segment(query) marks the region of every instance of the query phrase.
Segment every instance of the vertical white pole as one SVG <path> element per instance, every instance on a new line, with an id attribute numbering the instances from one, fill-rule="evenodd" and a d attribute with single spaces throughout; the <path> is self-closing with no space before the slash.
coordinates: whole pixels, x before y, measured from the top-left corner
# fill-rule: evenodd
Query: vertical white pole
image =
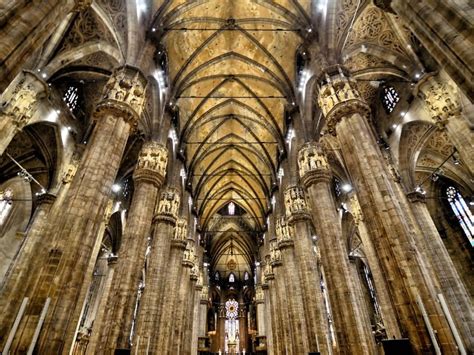
<path id="1" fill-rule="evenodd" d="M 423 304 L 420 296 L 417 293 L 417 303 L 419 307 L 421 312 L 430 336 L 436 355 L 441 355 L 442 353 L 434 333 L 434 331 L 430 322 L 429 317 Z"/>
<path id="2" fill-rule="evenodd" d="M 28 303 L 29 298 L 25 297 L 22 302 L 19 310 L 16 317 L 12 328 L 9 334 L 7 341 L 3 350 L 3 354 L 6 355 L 8 354 L 15 335 L 20 322 L 23 316 L 25 310 Z"/>
<path id="3" fill-rule="evenodd" d="M 43 324 L 48 310 L 51 299 L 48 297 L 43 307 L 42 311 L 40 315 L 40 318 L 34 333 L 30 346 L 28 350 L 27 355 L 32 355 L 41 330 Z"/>
<path id="4" fill-rule="evenodd" d="M 465 349 L 458 331 L 454 322 L 452 318 L 451 314 L 444 297 L 442 293 L 438 294 L 438 298 L 442 307 L 444 313 L 446 317 L 456 342 L 459 351 L 461 355 L 467 355 L 467 353 L 466 349 Z"/>

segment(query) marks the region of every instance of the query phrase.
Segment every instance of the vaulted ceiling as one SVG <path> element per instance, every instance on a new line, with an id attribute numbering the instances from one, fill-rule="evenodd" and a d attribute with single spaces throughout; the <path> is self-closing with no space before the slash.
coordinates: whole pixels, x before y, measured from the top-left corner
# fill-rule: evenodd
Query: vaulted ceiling
<path id="1" fill-rule="evenodd" d="M 361 82 L 360 89 L 368 101 L 376 97 L 377 87 L 373 82 L 390 77 L 408 81 L 419 65 L 414 53 L 415 47 L 409 32 L 393 13 L 382 10 L 377 1 L 363 0 L 153 0 L 94 0 L 90 8 L 65 18 L 40 54 L 39 61 L 54 80 L 73 75 L 84 78 L 85 84 L 102 82 L 115 66 L 126 63 L 147 69 L 149 76 L 156 68 L 149 67 L 155 54 L 155 64 L 165 69 L 166 93 L 160 93 L 153 104 L 153 93 L 140 126 L 146 136 L 156 136 L 152 131 L 159 127 L 166 98 L 177 117 L 179 142 L 178 149 L 185 158 L 187 185 L 191 189 L 201 230 L 209 235 L 209 249 L 224 257 L 231 243 L 244 254 L 256 250 L 257 236 L 266 229 L 266 217 L 271 208 L 272 192 L 278 184 L 278 172 L 281 158 L 287 154 L 288 112 L 296 110 L 310 124 L 306 127 L 320 127 L 314 111 L 314 92 L 306 87 L 297 71 L 297 52 L 307 53 L 306 79 L 315 74 L 314 65 L 345 64 Z M 227 209 L 230 202 L 234 202 L 240 212 L 237 216 L 224 215 L 218 212 Z M 242 258 L 242 262 L 250 268 L 251 258 Z M 215 265 L 223 263 L 213 255 Z"/>

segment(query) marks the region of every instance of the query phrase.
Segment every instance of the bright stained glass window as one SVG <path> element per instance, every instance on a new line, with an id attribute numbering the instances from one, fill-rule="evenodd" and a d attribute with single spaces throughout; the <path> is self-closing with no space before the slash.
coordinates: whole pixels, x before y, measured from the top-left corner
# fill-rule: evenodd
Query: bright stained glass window
<path id="1" fill-rule="evenodd" d="M 459 223 L 465 234 L 469 240 L 472 247 L 474 247 L 474 217 L 470 209 L 467 205 L 463 197 L 455 187 L 451 186 L 446 189 L 446 194 L 451 207 Z"/>
<path id="2" fill-rule="evenodd" d="M 0 191 L 0 226 L 2 226 L 5 222 L 12 207 L 12 199 L 13 195 L 12 190 L 8 189 L 4 190 L 6 191 Z"/>
<path id="3" fill-rule="evenodd" d="M 394 109 L 400 99 L 398 92 L 391 86 L 387 86 L 383 88 L 382 101 L 384 108 L 387 113 L 391 113 Z"/>
<path id="4" fill-rule="evenodd" d="M 235 277 L 233 273 L 232 272 L 229 276 L 229 282 L 231 283 L 235 282 Z"/>
<path id="5" fill-rule="evenodd" d="M 78 93 L 78 88 L 74 86 L 70 86 L 66 92 L 63 97 L 63 99 L 71 112 L 74 112 L 77 106 L 79 94 Z"/>

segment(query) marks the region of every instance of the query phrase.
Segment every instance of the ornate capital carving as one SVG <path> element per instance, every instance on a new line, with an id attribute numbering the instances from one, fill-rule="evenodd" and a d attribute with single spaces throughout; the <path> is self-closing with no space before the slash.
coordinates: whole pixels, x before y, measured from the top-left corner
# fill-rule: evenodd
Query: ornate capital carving
<path id="1" fill-rule="evenodd" d="M 363 218 L 362 210 L 360 206 L 359 202 L 355 194 L 351 196 L 349 202 L 350 206 L 350 210 L 353 217 L 356 225 L 359 225 Z"/>
<path id="2" fill-rule="evenodd" d="M 307 187 L 318 181 L 331 181 L 332 176 L 328 162 L 321 146 L 315 142 L 308 142 L 302 146 L 298 153 L 298 160 L 299 174 L 302 182 Z"/>
<path id="3" fill-rule="evenodd" d="M 287 188 L 284 192 L 284 201 L 286 213 L 287 218 L 289 223 L 294 223 L 301 220 L 309 219 L 310 217 L 308 205 L 306 198 L 305 193 L 302 187 L 294 185 Z"/>
<path id="4" fill-rule="evenodd" d="M 264 303 L 264 293 L 261 285 L 257 285 L 255 291 L 255 301 L 257 304 L 261 304 Z"/>
<path id="5" fill-rule="evenodd" d="M 156 142 L 149 141 L 143 144 L 143 146 L 139 154 L 137 163 L 133 177 L 135 181 L 146 181 L 151 183 L 158 187 L 162 185 L 166 175 L 166 170 L 168 159 L 168 150 L 162 145 Z"/>
<path id="6" fill-rule="evenodd" d="M 273 267 L 269 261 L 269 259 L 265 264 L 263 270 L 264 277 L 266 282 L 267 282 L 274 279 Z"/>
<path id="7" fill-rule="evenodd" d="M 172 245 L 179 248 L 183 248 L 184 249 L 188 245 L 187 234 L 187 220 L 184 218 L 177 218 L 174 230 L 174 233 L 172 241 Z M 188 255 L 188 259 L 192 256 L 194 259 L 194 248 L 192 248 L 192 254 L 193 255 Z M 161 215 L 165 218 L 171 218 L 167 215 Z M 185 257 L 183 255 L 183 261 Z"/>
<path id="8" fill-rule="evenodd" d="M 195 255 L 194 246 L 191 246 L 189 242 L 188 245 L 184 251 L 183 254 L 182 265 L 186 267 L 193 268 L 195 265 L 195 261 L 196 257 Z"/>
<path id="9" fill-rule="evenodd" d="M 280 248 L 290 247 L 293 246 L 294 227 L 292 225 L 288 224 L 286 218 L 284 217 L 278 217 L 276 221 L 276 235 L 279 249 Z"/>
<path id="10" fill-rule="evenodd" d="M 85 10 L 92 4 L 92 0 L 75 0 L 75 5 L 73 11 L 76 12 L 81 12 Z"/>
<path id="11" fill-rule="evenodd" d="M 145 98 L 145 94 L 147 83 L 146 77 L 137 69 L 130 66 L 125 66 L 116 69 L 109 79 L 104 88 L 104 93 L 102 101 L 96 106 L 95 118 L 103 114 L 112 114 L 121 117 L 135 127 L 143 110 Z"/>
<path id="12" fill-rule="evenodd" d="M 281 252 L 278 246 L 278 240 L 272 240 L 274 241 L 270 241 L 270 262 L 272 265 L 273 266 L 277 266 L 282 264 L 282 259 Z"/>
<path id="13" fill-rule="evenodd" d="M 76 173 L 79 166 L 81 160 L 78 154 L 75 153 L 71 159 L 71 160 L 67 166 L 66 169 L 65 173 L 63 174 L 62 181 L 63 184 L 67 184 L 71 183 Z"/>
<path id="14" fill-rule="evenodd" d="M 48 92 L 48 88 L 47 84 L 32 72 L 24 70 L 12 82 L 2 95 L 0 107 L 2 113 L 12 118 L 14 124 L 20 129 L 27 125 L 34 115 L 39 100 L 47 96 Z"/>
<path id="15" fill-rule="evenodd" d="M 172 187 L 168 187 L 161 193 L 160 200 L 158 204 L 157 212 L 155 218 L 155 219 L 169 222 L 175 224 L 178 218 L 178 212 L 180 203 L 180 199 L 178 190 Z"/>
<path id="16" fill-rule="evenodd" d="M 203 286 L 200 297 L 201 301 L 201 303 L 207 303 L 208 299 L 208 286 Z"/>
<path id="17" fill-rule="evenodd" d="M 427 105 L 427 108 L 432 118 L 437 126 L 442 129 L 447 123 L 450 117 L 458 116 L 461 112 L 461 108 L 459 96 L 453 83 L 446 81 L 434 76 L 429 76 L 420 86 L 420 90 Z"/>
<path id="18" fill-rule="evenodd" d="M 326 119 L 326 124 L 328 132 L 335 135 L 336 133 L 336 127 L 343 117 L 349 116 L 354 113 L 359 113 L 366 115 L 370 113 L 370 108 L 364 101 L 357 89 L 357 85 L 356 81 L 349 77 L 345 76 L 340 69 L 339 73 L 331 77 L 326 74 L 325 79 L 322 83 L 319 92 L 318 99 L 318 103 Z"/>

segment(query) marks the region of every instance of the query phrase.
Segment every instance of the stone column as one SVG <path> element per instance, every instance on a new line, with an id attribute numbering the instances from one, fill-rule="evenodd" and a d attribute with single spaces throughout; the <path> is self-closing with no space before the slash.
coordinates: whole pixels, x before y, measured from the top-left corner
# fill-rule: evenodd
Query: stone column
<path id="1" fill-rule="evenodd" d="M 265 301 L 264 292 L 262 288 L 262 285 L 257 285 L 256 288 L 255 295 L 255 299 L 257 318 L 257 334 L 260 336 L 265 336 L 266 334 L 265 327 L 266 329 L 265 316 Z"/>
<path id="2" fill-rule="evenodd" d="M 160 201 L 153 222 L 153 233 L 145 280 L 145 287 L 140 306 L 137 319 L 137 330 L 134 339 L 134 343 L 139 343 L 139 353 L 144 353 L 148 350 L 152 353 L 158 351 L 158 333 L 160 330 L 160 313 L 164 302 L 163 297 L 164 289 L 170 286 L 166 282 L 168 275 L 171 271 L 169 267 L 169 256 L 171 243 L 176 237 L 183 238 L 185 244 L 186 232 L 186 221 L 178 218 L 178 214 L 180 199 L 178 190 L 169 186 L 161 194 Z"/>
<path id="3" fill-rule="evenodd" d="M 299 301 L 296 297 L 293 289 L 297 286 L 294 279 L 296 273 L 293 269 L 293 274 L 288 268 L 287 263 L 288 255 L 293 251 L 289 249 L 292 244 L 286 242 L 282 251 L 277 240 L 270 243 L 270 248 L 273 252 L 266 264 L 264 274 L 268 283 L 273 279 L 275 298 L 273 312 L 278 315 L 277 320 L 277 329 L 281 329 L 278 336 L 279 342 L 278 346 L 281 351 L 290 354 L 297 354 L 298 343 L 296 339 L 300 338 L 299 347 L 303 342 L 303 334 L 296 334 L 297 330 L 297 323 L 299 319 L 300 326 L 303 325 L 298 316 L 297 309 L 295 303 Z M 286 253 L 287 258 L 282 261 Z"/>
<path id="4" fill-rule="evenodd" d="M 17 76 L 10 84 L 2 95 L 0 102 L 0 156 L 4 153 L 14 136 L 28 124 L 36 113 L 41 99 L 46 97 L 48 93 L 48 85 L 34 73 L 30 71 L 24 70 L 17 75 Z"/>
<path id="5" fill-rule="evenodd" d="M 432 275 L 438 279 L 442 293 L 444 294 L 453 318 L 457 327 L 461 334 L 466 348 L 469 352 L 474 352 L 474 320 L 473 318 L 474 312 L 469 295 L 464 284 L 459 276 L 455 267 L 433 221 L 426 205 L 425 195 L 417 192 L 412 192 L 407 195 L 409 200 L 412 204 L 413 212 L 423 234 L 417 241 L 421 251 L 426 260 L 430 263 L 433 270 Z"/>
<path id="6" fill-rule="evenodd" d="M 472 52 L 472 4 L 467 0 L 440 2 L 429 0 L 410 1 L 406 0 L 392 0 L 391 6 L 430 53 L 435 60 L 440 64 L 471 100 L 474 96 L 474 78 L 472 70 L 474 63 Z"/>
<path id="7" fill-rule="evenodd" d="M 419 84 L 421 95 L 425 100 L 428 111 L 434 122 L 440 130 L 445 130 L 459 153 L 461 159 L 464 163 L 467 170 L 474 176 L 474 135 L 462 113 L 460 98 L 454 83 L 448 78 L 443 78 L 440 74 L 436 76 L 428 75 Z"/>
<path id="8" fill-rule="evenodd" d="M 375 354 L 375 345 L 369 324 L 364 324 L 364 317 L 358 304 L 357 289 L 351 274 L 347 249 L 343 240 L 341 225 L 336 209 L 332 191 L 332 175 L 326 158 L 320 147 L 314 143 L 306 143 L 299 152 L 298 163 L 300 176 L 308 192 L 311 211 L 319 240 L 322 264 L 327 273 L 327 286 L 333 312 L 334 324 L 337 336 L 338 349 L 341 354 L 357 353 L 364 354 Z M 310 248 L 311 243 L 307 243 L 306 248 Z M 304 198 L 299 205 L 304 205 Z"/>
<path id="9" fill-rule="evenodd" d="M 267 353 L 271 355 L 276 353 L 274 349 L 275 340 L 273 335 L 274 329 L 274 320 L 275 316 L 272 313 L 272 306 L 271 306 L 269 286 L 267 282 L 262 278 L 262 288 L 264 300 L 263 309 L 263 321 L 265 325 L 264 331 L 266 332 L 264 334 L 266 338 Z"/>
<path id="10" fill-rule="evenodd" d="M 194 296 L 192 306 L 192 323 L 188 324 L 187 333 L 189 336 L 185 335 L 184 342 L 191 340 L 190 354 L 197 354 L 198 338 L 200 336 L 205 336 L 201 334 L 201 329 L 202 325 L 201 318 L 201 300 L 203 289 L 203 276 L 201 271 L 198 276 L 195 287 L 194 292 Z"/>
<path id="11" fill-rule="evenodd" d="M 317 263 L 317 259 L 313 249 L 313 244 L 311 240 L 311 220 L 305 194 L 301 187 L 295 185 L 287 188 L 284 192 L 284 199 L 287 219 L 290 227 L 285 227 L 290 230 L 294 231 L 294 237 L 295 253 L 297 261 L 298 269 L 301 279 L 305 311 L 308 331 L 309 349 L 310 352 L 319 352 L 324 353 L 328 352 L 328 328 L 326 314 L 324 307 L 322 291 L 320 285 L 320 272 Z M 279 230 L 285 230 L 283 223 Z"/>
<path id="12" fill-rule="evenodd" d="M 239 347 L 241 354 L 244 349 L 245 349 L 246 353 L 249 353 L 248 342 L 248 311 L 247 306 L 243 303 L 239 303 L 238 317 L 239 321 Z"/>
<path id="13" fill-rule="evenodd" d="M 52 222 L 48 238 L 52 239 L 47 259 L 42 261 L 41 267 L 37 274 L 39 278 L 35 288 L 30 294 L 31 300 L 25 320 L 28 330 L 21 333 L 20 346 L 25 346 L 31 342 L 31 337 L 37 322 L 35 319 L 49 300 L 49 308 L 38 344 L 38 351 L 42 353 L 56 353 L 62 351 L 69 351 L 73 341 L 82 306 L 79 297 L 82 286 L 88 284 L 92 276 L 87 270 L 92 254 L 98 235 L 111 190 L 130 131 L 136 123 L 142 109 L 146 82 L 146 78 L 133 67 L 123 67 L 116 70 L 106 85 L 104 97 L 95 110 L 94 118 L 97 122 L 89 144 L 84 154 L 78 173 L 66 195 L 64 206 Z"/>
<path id="14" fill-rule="evenodd" d="M 271 264 L 270 260 L 270 256 L 267 256 L 265 263 L 263 266 L 263 276 L 265 283 L 268 296 L 269 314 L 269 319 L 271 320 L 271 324 L 273 339 L 272 346 L 273 354 L 280 354 L 285 352 L 285 330 L 284 326 L 291 328 L 289 322 L 284 325 L 281 319 L 288 309 L 280 308 L 278 298 L 274 272 L 274 268 Z M 282 264 L 280 260 L 275 265 L 276 267 Z"/>
<path id="15" fill-rule="evenodd" d="M 399 202 L 394 183 L 389 177 L 375 139 L 371 133 L 367 120 L 371 110 L 362 100 L 356 89 L 356 83 L 339 68 L 330 72 L 331 78 L 327 73 L 319 93 L 319 102 L 325 116 L 328 130 L 337 135 L 346 165 L 352 177 L 362 210 L 383 270 L 388 280 L 388 284 L 403 336 L 408 336 L 415 352 L 431 351 L 433 341 L 427 330 L 431 325 L 436 332 L 439 344 L 444 354 L 453 354 L 457 352 L 452 334 L 437 302 L 426 278 L 414 240 L 415 236 L 407 221 L 409 212 L 405 210 Z"/>
<path id="16" fill-rule="evenodd" d="M 97 309 L 97 314 L 93 323 L 91 335 L 88 342 L 87 351 L 88 354 L 94 354 L 98 345 L 100 338 L 101 332 L 99 326 L 104 323 L 105 312 L 110 293 L 112 288 L 112 284 L 118 259 L 117 256 L 111 255 L 107 259 L 108 264 L 107 273 L 103 291 L 103 296 L 101 299 Z"/>
<path id="17" fill-rule="evenodd" d="M 118 349 L 128 349 L 134 310 L 137 299 L 137 293 L 145 260 L 146 243 L 149 236 L 158 192 L 165 178 L 168 152 L 165 147 L 155 142 L 146 142 L 141 149 L 133 176 L 135 188 L 119 253 L 120 258 L 116 268 L 111 292 L 106 306 L 107 310 L 102 324 L 98 325 L 96 329 L 102 332 L 102 343 L 109 352 Z"/>
<path id="18" fill-rule="evenodd" d="M 195 265 L 196 258 L 195 254 L 194 243 L 192 240 L 188 240 L 188 244 L 182 256 L 181 267 L 179 270 L 179 276 L 176 285 L 170 285 L 168 292 L 173 294 L 171 307 L 173 315 L 169 320 L 169 323 L 171 327 L 171 334 L 169 340 L 171 353 L 175 354 L 190 354 L 184 350 L 186 346 L 183 341 L 183 335 L 185 332 L 186 325 L 189 315 L 189 311 L 193 298 L 194 284 L 197 279 L 196 275 L 192 271 Z M 186 343 L 191 344 L 191 339 L 186 339 Z"/>
<path id="19" fill-rule="evenodd" d="M 44 232 L 47 223 L 48 215 L 56 198 L 53 194 L 41 194 L 36 201 L 37 206 L 31 223 L 27 231 L 25 239 L 9 272 L 5 277 L 5 281 L 0 294 L 0 309 L 4 310 L 2 317 L 2 334 L 10 329 L 3 328 L 4 324 L 12 324 L 22 301 L 24 297 L 28 296 L 34 286 L 34 278 L 31 272 L 32 268 L 37 268 L 41 267 L 41 256 L 45 255 L 47 248 L 46 246 L 50 240 Z"/>

